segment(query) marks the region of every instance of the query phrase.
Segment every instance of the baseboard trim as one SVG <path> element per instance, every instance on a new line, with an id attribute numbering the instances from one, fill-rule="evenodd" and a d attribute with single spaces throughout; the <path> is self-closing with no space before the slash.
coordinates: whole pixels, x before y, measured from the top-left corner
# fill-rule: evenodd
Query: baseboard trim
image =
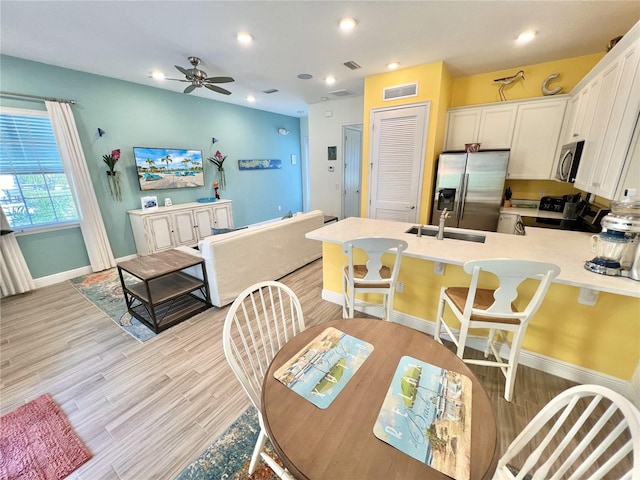
<path id="1" fill-rule="evenodd" d="M 34 278 L 35 288 L 41 288 L 55 284 L 81 276 L 92 273 L 92 269 L 90 265 L 78 268 L 35 279 Z M 115 259 L 117 263 L 128 260 L 137 258 L 138 254 L 134 254 Z"/>
<path id="2" fill-rule="evenodd" d="M 520 354 L 520 364 L 581 384 L 597 384 L 608 388 L 621 394 L 640 406 L 640 363 L 631 382 L 599 372 L 523 349 Z M 394 322 L 413 328 L 432 336 L 435 332 L 435 322 L 423 319 L 398 312 L 394 312 Z M 335 304 L 342 305 L 342 294 L 323 289 L 322 298 Z M 468 347 L 479 351 L 484 351 L 486 343 L 477 338 L 469 338 Z M 381 316 L 381 309 L 371 308 L 355 309 L 375 316 Z"/>

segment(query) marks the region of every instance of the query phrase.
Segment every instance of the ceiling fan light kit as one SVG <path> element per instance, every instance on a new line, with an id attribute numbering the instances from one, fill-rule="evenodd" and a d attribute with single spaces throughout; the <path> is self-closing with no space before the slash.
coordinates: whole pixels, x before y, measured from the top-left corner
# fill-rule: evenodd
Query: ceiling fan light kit
<path id="1" fill-rule="evenodd" d="M 230 95 L 232 92 L 213 84 L 228 83 L 235 81 L 232 77 L 209 77 L 205 71 L 197 68 L 201 62 L 200 58 L 191 55 L 188 59 L 193 68 L 187 69 L 177 65 L 174 67 L 185 76 L 185 79 L 172 79 L 168 78 L 167 80 L 186 82 L 191 82 L 184 90 L 184 93 L 190 93 L 197 88 L 204 87 L 215 92 L 225 95 Z"/>

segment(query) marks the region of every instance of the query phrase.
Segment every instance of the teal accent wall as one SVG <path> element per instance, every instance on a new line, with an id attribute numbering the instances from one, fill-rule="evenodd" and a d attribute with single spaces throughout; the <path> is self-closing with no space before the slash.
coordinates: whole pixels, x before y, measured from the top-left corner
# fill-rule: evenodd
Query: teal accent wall
<path id="1" fill-rule="evenodd" d="M 175 204 L 195 201 L 199 198 L 212 196 L 212 185 L 216 179 L 216 166 L 205 160 L 205 187 L 140 192 L 133 154 L 133 146 L 195 149 L 202 150 L 205 159 L 219 150 L 228 157 L 225 162 L 226 187 L 220 197 L 232 200 L 235 226 L 241 226 L 281 216 L 288 211 L 302 211 L 302 185 L 301 162 L 291 165 L 291 154 L 301 159 L 300 120 L 296 118 L 151 87 L 7 56 L 0 55 L 0 83 L 3 91 L 77 100 L 72 107 L 84 152 L 111 246 L 116 258 L 137 253 L 127 211 L 140 208 L 140 196 L 156 195 L 161 206 L 167 196 Z M 19 236 L 18 240 L 33 277 L 38 278 L 89 265 L 88 258 L 79 228 Z M 122 174 L 123 199 L 119 202 L 110 197 L 102 156 L 117 148 L 121 149 L 122 155 L 116 167 Z M 282 159 L 282 169 L 261 171 L 238 171 L 238 159 Z M 46 109 L 41 101 L 0 97 L 0 105 L 19 108 Z M 288 136 L 277 135 L 277 130 L 283 127 L 291 132 Z M 99 138 L 97 128 L 103 129 L 107 134 Z M 220 140 L 212 146 L 212 137 Z M 219 94 L 210 91 L 212 99 Z"/>

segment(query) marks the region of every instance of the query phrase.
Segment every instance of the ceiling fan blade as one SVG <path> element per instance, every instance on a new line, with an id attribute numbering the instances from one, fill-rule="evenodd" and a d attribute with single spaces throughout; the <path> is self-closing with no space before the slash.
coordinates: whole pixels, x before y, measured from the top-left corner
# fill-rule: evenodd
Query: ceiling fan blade
<path id="1" fill-rule="evenodd" d="M 163 80 L 179 81 L 182 82 L 190 82 L 190 80 L 184 79 L 168 78 L 165 77 Z"/>
<path id="2" fill-rule="evenodd" d="M 192 84 L 192 85 L 187 86 L 183 92 L 184 93 L 189 93 L 195 90 L 196 86 Z"/>
<path id="3" fill-rule="evenodd" d="M 191 74 L 189 70 L 185 69 L 184 68 L 177 65 L 174 65 L 176 69 L 177 69 L 183 74 L 186 76 L 190 76 Z"/>
<path id="4" fill-rule="evenodd" d="M 205 84 L 207 85 L 203 85 L 207 88 L 218 93 L 226 95 L 230 95 L 232 93 L 231 92 L 223 88 L 213 85 Z"/>
<path id="5" fill-rule="evenodd" d="M 205 82 L 214 83 L 227 83 L 234 82 L 234 79 L 231 77 L 209 77 L 204 80 Z"/>

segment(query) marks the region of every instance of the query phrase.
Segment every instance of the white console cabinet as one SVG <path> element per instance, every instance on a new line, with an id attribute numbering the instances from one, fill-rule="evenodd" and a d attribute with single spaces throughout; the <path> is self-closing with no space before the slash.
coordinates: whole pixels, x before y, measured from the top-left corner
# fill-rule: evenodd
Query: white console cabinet
<path id="1" fill-rule="evenodd" d="M 153 210 L 132 210 L 128 212 L 134 236 L 137 251 L 139 255 L 148 255 L 160 251 L 174 248 L 180 245 L 193 246 L 197 245 L 198 241 L 212 234 L 212 228 L 233 228 L 233 218 L 230 200 L 219 200 L 211 203 L 190 203 L 174 205 L 170 207 L 159 207 Z"/>

